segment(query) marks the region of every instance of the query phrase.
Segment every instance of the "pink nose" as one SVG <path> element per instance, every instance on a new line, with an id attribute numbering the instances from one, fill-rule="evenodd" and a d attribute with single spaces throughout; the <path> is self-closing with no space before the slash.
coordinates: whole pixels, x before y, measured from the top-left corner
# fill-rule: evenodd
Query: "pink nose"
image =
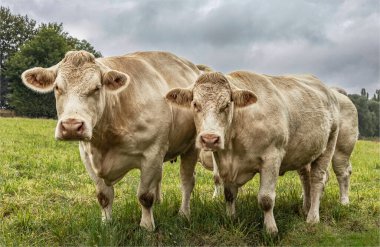
<path id="1" fill-rule="evenodd" d="M 62 136 L 65 138 L 79 138 L 83 133 L 85 128 L 84 127 L 84 122 L 76 119 L 70 118 L 61 122 L 61 128 Z"/>
<path id="2" fill-rule="evenodd" d="M 202 137 L 200 138 L 203 143 L 208 145 L 213 144 L 211 145 L 216 144 L 219 142 L 220 138 L 220 137 L 214 134 L 205 134 L 200 136 Z"/>

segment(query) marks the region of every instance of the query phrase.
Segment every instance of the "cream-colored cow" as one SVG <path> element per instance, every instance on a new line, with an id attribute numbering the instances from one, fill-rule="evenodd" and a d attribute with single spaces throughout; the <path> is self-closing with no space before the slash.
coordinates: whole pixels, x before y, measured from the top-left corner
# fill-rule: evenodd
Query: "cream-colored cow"
<path id="1" fill-rule="evenodd" d="M 240 71 L 225 75 L 215 72 L 202 74 L 191 87 L 171 89 L 166 96 L 170 102 L 193 110 L 197 133 L 196 146 L 205 150 L 213 151 L 220 175 L 223 181 L 225 197 L 227 204 L 227 212 L 231 215 L 235 215 L 235 201 L 239 187 L 243 185 L 253 177 L 256 173 L 260 173 L 260 187 L 258 197 L 258 202 L 264 212 L 264 224 L 267 232 L 273 234 L 278 232 L 273 213 L 273 209 L 275 201 L 275 189 L 278 176 L 290 170 L 297 170 L 302 169 L 311 163 L 310 175 L 311 179 L 310 191 L 311 205 L 307 217 L 307 223 L 319 223 L 319 213 L 320 197 L 323 190 L 327 167 L 333 156 L 339 131 L 339 104 L 335 94 L 313 76 L 270 76 Z"/>
<path id="2" fill-rule="evenodd" d="M 102 219 L 110 220 L 114 193 L 113 185 L 117 182 L 130 170 L 136 168 L 141 170 L 141 177 L 138 193 L 138 198 L 142 208 L 141 226 L 149 230 L 155 229 L 152 208 L 153 202 L 160 199 L 160 183 L 162 175 L 162 163 L 181 154 L 180 172 L 182 183 L 182 200 L 180 212 L 188 218 L 190 214 L 190 197 L 194 184 L 194 167 L 197 161 L 197 152 L 194 147 L 195 129 L 191 111 L 171 107 L 165 100 L 165 93 L 173 87 L 185 87 L 195 80 L 200 73 L 196 66 L 188 61 L 166 52 L 139 52 L 121 56 L 95 59 L 93 55 L 84 51 L 73 51 L 67 53 L 61 62 L 49 68 L 32 68 L 22 74 L 23 83 L 30 88 L 41 93 L 55 91 L 58 119 L 55 134 L 57 140 L 79 140 L 80 155 L 90 176 L 96 185 L 97 197 L 102 210 Z"/>

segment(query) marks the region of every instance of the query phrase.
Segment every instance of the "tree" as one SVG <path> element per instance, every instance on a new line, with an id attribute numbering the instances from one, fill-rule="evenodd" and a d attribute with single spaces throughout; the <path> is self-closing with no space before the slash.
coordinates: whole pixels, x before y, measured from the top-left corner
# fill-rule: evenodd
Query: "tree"
<path id="1" fill-rule="evenodd" d="M 5 96 L 7 92 L 7 82 L 3 75 L 5 62 L 6 62 L 8 58 L 14 54 L 24 42 L 28 40 L 35 35 L 36 32 L 35 27 L 37 22 L 27 17 L 29 16 L 14 15 L 10 12 L 9 8 L 7 8 L 0 6 L 0 107 L 4 107 L 6 104 L 5 100 Z"/>
<path id="2" fill-rule="evenodd" d="M 100 57 L 103 55 L 98 51 L 96 51 L 92 45 L 87 41 L 83 39 L 84 40 L 80 40 L 76 38 L 71 36 L 66 32 L 63 31 L 63 27 L 62 23 L 58 24 L 59 23 L 49 23 L 47 24 L 41 24 L 39 28 L 40 29 L 53 29 L 63 37 L 65 38 L 70 48 L 70 50 L 85 50 L 91 53 L 96 57 Z"/>
<path id="3" fill-rule="evenodd" d="M 31 117 L 47 117 L 51 118 L 56 116 L 55 101 L 53 93 L 46 94 L 42 95 L 32 91 L 24 86 L 21 80 L 20 76 L 23 71 L 32 67 L 49 67 L 59 62 L 64 56 L 67 51 L 75 49 L 77 43 L 75 38 L 70 37 L 67 33 L 63 32 L 63 28 L 62 24 L 53 23 L 39 26 L 37 34 L 23 45 L 11 58 L 7 60 L 5 74 L 10 84 L 10 92 L 8 95 L 8 99 L 10 107 L 15 110 L 16 114 Z M 89 52 L 101 54 L 94 50 L 92 46 L 88 44 L 86 48 Z M 84 43 L 79 42 L 78 46 Z"/>
<path id="4" fill-rule="evenodd" d="M 376 93 L 373 99 L 368 99 L 367 93 L 365 89 L 363 88 L 360 95 L 356 94 L 352 95 L 349 95 L 349 97 L 355 105 L 358 111 L 359 131 L 361 137 L 380 137 L 380 108 L 379 95 L 380 91 L 376 89 Z"/>
<path id="5" fill-rule="evenodd" d="M 372 120 L 373 124 L 373 136 L 377 136 L 380 137 L 380 102 L 377 100 L 370 100 L 368 103 L 368 108 L 371 113 Z"/>

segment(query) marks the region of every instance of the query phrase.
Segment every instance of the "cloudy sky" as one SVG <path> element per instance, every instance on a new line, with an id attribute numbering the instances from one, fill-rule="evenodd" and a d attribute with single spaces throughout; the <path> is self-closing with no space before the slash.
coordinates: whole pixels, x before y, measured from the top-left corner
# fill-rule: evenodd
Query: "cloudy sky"
<path id="1" fill-rule="evenodd" d="M 40 22 L 62 22 L 66 31 L 78 38 L 87 40 L 105 56 L 119 55 L 140 50 L 166 50 L 186 58 L 195 63 L 206 64 L 219 71 L 226 72 L 243 69 L 268 74 L 312 73 L 329 85 L 342 86 L 351 93 L 359 93 L 361 88 L 365 87 L 372 93 L 376 88 L 380 88 L 380 4 L 378 0 L 294 0 L 290 1 L 276 0 L 265 1 L 253 0 L 163 0 L 159 1 L 145 0 L 126 1 L 110 0 L 0 0 L 0 5 L 9 7 L 13 13 L 26 15 Z"/>

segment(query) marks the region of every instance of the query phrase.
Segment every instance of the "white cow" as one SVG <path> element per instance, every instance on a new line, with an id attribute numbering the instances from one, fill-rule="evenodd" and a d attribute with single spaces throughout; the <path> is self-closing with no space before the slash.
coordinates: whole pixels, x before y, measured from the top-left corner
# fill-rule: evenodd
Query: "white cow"
<path id="1" fill-rule="evenodd" d="M 310 163 L 311 184 L 310 189 L 311 206 L 307 216 L 307 223 L 319 223 L 319 213 L 320 197 L 323 190 L 327 167 L 333 156 L 339 131 L 339 104 L 335 94 L 313 76 L 270 76 L 241 71 L 225 75 L 215 72 L 202 74 L 191 87 L 171 89 L 166 96 L 171 103 L 193 109 L 197 132 L 196 147 L 213 151 L 224 186 L 225 198 L 227 202 L 227 210 L 230 215 L 235 215 L 235 201 L 239 187 L 243 185 L 253 177 L 256 173 L 260 173 L 260 187 L 258 197 L 258 202 L 264 212 L 264 223 L 267 233 L 274 234 L 278 232 L 273 213 L 273 209 L 275 201 L 275 189 L 278 176 L 286 171 L 303 169 Z"/>
<path id="2" fill-rule="evenodd" d="M 141 226 L 151 231 L 155 227 L 152 210 L 153 201 L 160 199 L 160 183 L 162 175 L 162 163 L 181 154 L 180 172 L 182 183 L 182 200 L 180 212 L 188 218 L 190 214 L 190 197 L 194 184 L 194 167 L 197 161 L 197 152 L 194 146 L 195 128 L 191 111 L 173 108 L 165 100 L 165 93 L 172 88 L 189 86 L 200 73 L 196 66 L 188 61 L 166 52 L 138 52 L 122 56 L 95 59 L 93 55 L 84 51 L 71 51 L 59 63 L 49 68 L 32 68 L 21 74 L 24 84 L 35 91 L 43 93 L 54 91 L 58 118 L 55 134 L 57 140 L 79 140 L 80 155 L 90 176 L 96 185 L 97 197 L 102 210 L 102 219 L 110 220 L 114 195 L 113 185 L 117 182 L 130 170 L 136 168 L 141 170 L 141 177 L 138 193 L 138 198 L 142 208 Z"/>

